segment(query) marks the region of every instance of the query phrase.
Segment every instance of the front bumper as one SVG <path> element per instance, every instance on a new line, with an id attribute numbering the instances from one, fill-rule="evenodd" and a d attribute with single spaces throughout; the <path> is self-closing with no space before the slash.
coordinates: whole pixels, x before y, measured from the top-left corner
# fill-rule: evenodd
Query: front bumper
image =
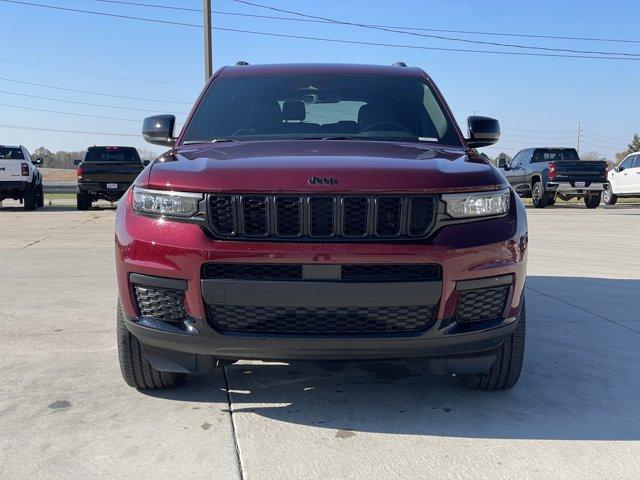
<path id="1" fill-rule="evenodd" d="M 116 260 L 120 298 L 128 330 L 139 339 L 148 357 L 157 369 L 176 371 L 208 371 L 215 359 L 308 360 L 333 359 L 337 360 L 391 358 L 429 357 L 434 371 L 481 371 L 490 367 L 503 340 L 513 332 L 520 309 L 526 271 L 527 241 L 526 218 L 522 202 L 514 196 L 510 213 L 505 217 L 444 227 L 429 241 L 399 244 L 361 243 L 305 243 L 220 241 L 211 239 L 197 225 L 173 222 L 136 215 L 132 210 L 130 194 L 120 203 L 116 220 Z M 211 304 L 239 303 L 258 305 L 281 304 L 284 298 L 297 305 L 354 306 L 422 303 L 434 305 L 433 322 L 421 331 L 338 335 L 297 335 L 262 332 L 221 332 L 208 321 L 207 306 Z M 202 278 L 202 266 L 209 263 L 258 264 L 299 264 L 309 266 L 335 266 L 349 264 L 436 264 L 442 273 L 436 284 L 404 285 L 404 289 L 395 284 L 366 285 L 323 282 L 313 286 L 305 282 L 289 285 L 254 282 L 247 284 L 232 282 L 226 286 Z M 184 286 L 184 304 L 189 317 L 188 328 L 181 331 L 140 316 L 132 286 L 132 274 L 170 280 Z M 509 292 L 500 316 L 487 321 L 462 323 L 456 321 L 460 284 L 509 277 Z"/>

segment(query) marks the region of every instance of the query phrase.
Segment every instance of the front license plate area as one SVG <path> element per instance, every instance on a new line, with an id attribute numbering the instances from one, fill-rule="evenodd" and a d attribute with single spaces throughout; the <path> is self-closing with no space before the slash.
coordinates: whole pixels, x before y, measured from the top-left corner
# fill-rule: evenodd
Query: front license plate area
<path id="1" fill-rule="evenodd" d="M 116 183 L 107 183 L 106 186 L 107 189 L 114 189 L 114 190 L 118 188 L 118 184 Z"/>
<path id="2" fill-rule="evenodd" d="M 586 182 L 583 181 L 581 182 L 576 181 L 575 183 L 575 187 L 578 188 L 584 188 L 586 186 Z"/>

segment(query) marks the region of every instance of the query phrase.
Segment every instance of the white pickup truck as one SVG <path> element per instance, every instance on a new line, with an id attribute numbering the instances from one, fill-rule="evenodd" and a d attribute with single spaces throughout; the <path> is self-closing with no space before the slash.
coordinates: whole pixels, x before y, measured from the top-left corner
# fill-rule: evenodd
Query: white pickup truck
<path id="1" fill-rule="evenodd" d="M 19 201 L 24 204 L 25 210 L 33 210 L 44 205 L 42 174 L 36 166 L 43 164 L 42 159 L 38 158 L 32 159 L 27 149 L 23 146 L 18 146 L 0 145 L 0 203 L 6 199 L 14 199 Z"/>

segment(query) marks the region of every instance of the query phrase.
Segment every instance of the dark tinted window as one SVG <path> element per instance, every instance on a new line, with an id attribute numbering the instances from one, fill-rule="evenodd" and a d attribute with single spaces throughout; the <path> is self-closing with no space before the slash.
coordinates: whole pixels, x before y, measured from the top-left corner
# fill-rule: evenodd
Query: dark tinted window
<path id="1" fill-rule="evenodd" d="M 532 158 L 531 163 L 546 162 L 555 161 L 553 162 L 572 161 L 579 161 L 579 157 L 577 151 L 574 149 L 536 149 Z"/>
<path id="2" fill-rule="evenodd" d="M 140 163 L 141 161 L 137 151 L 135 148 L 112 147 L 107 147 L 103 148 L 89 148 L 85 157 L 85 161 L 90 162 L 107 162 L 130 163 Z"/>
<path id="3" fill-rule="evenodd" d="M 416 78 L 378 75 L 327 75 L 273 75 L 221 78 L 212 84 L 186 130 L 184 138 L 186 142 L 208 141 L 217 138 L 251 139 L 262 138 L 267 139 L 284 138 L 291 139 L 324 137 L 336 135 L 384 140 L 430 141 L 460 146 L 460 140 L 454 125 L 429 85 Z"/>
<path id="4" fill-rule="evenodd" d="M 640 155 L 636 154 L 634 158 L 634 160 L 632 164 L 629 168 L 640 168 Z"/>
<path id="5" fill-rule="evenodd" d="M 0 147 L 0 159 L 13 159 L 22 160 L 24 159 L 24 155 L 21 148 L 13 147 Z"/>

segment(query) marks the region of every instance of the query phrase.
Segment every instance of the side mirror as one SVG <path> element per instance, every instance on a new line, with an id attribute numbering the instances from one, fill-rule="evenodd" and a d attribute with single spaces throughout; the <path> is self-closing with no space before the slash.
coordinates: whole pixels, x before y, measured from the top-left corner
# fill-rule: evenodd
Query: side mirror
<path id="1" fill-rule="evenodd" d="M 143 160 L 142 161 L 142 165 L 146 167 L 147 166 L 150 164 L 150 160 L 145 160 L 147 159 Z"/>
<path id="2" fill-rule="evenodd" d="M 618 166 L 614 169 L 616 172 L 620 172 L 626 169 L 624 168 L 626 167 L 618 165 L 620 166 Z"/>
<path id="3" fill-rule="evenodd" d="M 74 166 L 76 166 L 77 167 L 82 161 L 79 159 L 75 159 L 73 162 Z"/>
<path id="4" fill-rule="evenodd" d="M 489 146 L 494 144 L 500 139 L 500 128 L 498 120 L 489 117 L 477 116 L 470 116 L 468 119 L 468 134 L 467 143 L 469 147 L 474 148 Z"/>
<path id="5" fill-rule="evenodd" d="M 147 117 L 143 122 L 142 133 L 144 140 L 151 144 L 163 146 L 173 147 L 175 143 L 176 139 L 174 136 L 175 115 L 158 115 L 156 116 Z"/>
<path id="6" fill-rule="evenodd" d="M 44 163 L 43 159 L 41 157 L 37 157 L 33 160 L 33 164 L 39 166 L 43 165 Z"/>

